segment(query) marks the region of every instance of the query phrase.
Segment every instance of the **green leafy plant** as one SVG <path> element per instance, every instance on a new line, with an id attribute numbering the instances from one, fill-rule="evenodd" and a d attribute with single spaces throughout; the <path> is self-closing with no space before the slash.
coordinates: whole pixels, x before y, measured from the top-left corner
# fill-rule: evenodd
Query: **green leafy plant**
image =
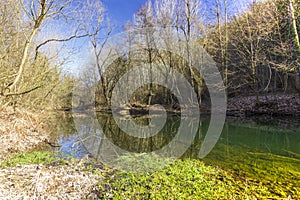
<path id="1" fill-rule="evenodd" d="M 119 171 L 113 174 L 107 174 L 105 181 L 100 183 L 99 187 L 99 191 L 102 191 L 102 198 L 112 197 L 115 199 L 171 199 L 255 199 L 270 196 L 270 193 L 266 187 L 257 182 L 245 179 L 243 180 L 235 177 L 232 173 L 224 171 L 216 167 L 207 166 L 202 162 L 198 160 L 179 160 L 164 169 L 150 173 L 141 173 L 135 172 Z"/>
<path id="2" fill-rule="evenodd" d="M 36 164 L 48 164 L 56 160 L 55 156 L 53 153 L 46 151 L 34 151 L 32 152 L 26 153 L 22 152 L 14 154 L 13 154 L 8 158 L 4 160 L 1 164 L 2 167 L 6 167 L 19 165 Z"/>

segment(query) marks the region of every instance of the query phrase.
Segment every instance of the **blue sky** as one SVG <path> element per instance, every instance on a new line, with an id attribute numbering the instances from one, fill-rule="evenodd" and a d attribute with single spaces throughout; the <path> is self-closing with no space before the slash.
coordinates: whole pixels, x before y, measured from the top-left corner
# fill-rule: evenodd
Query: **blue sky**
<path id="1" fill-rule="evenodd" d="M 115 25 L 119 26 L 119 27 L 124 25 L 127 21 L 132 20 L 133 14 L 137 12 L 140 7 L 144 4 L 145 4 L 146 0 L 102 0 L 104 6 L 106 10 L 108 16 Z"/>
<path id="2" fill-rule="evenodd" d="M 123 30 L 124 24 L 128 21 L 132 21 L 134 13 L 136 13 L 142 5 L 144 5 L 148 0 L 101 0 L 102 3 L 106 12 L 106 14 L 112 24 L 114 28 L 114 34 Z M 74 41 L 77 48 L 80 44 L 81 51 L 80 55 L 74 55 L 72 61 L 67 65 L 72 67 L 66 67 L 66 69 L 71 71 L 73 70 L 69 69 L 74 67 L 74 65 L 78 67 L 82 65 L 87 61 L 84 60 L 89 60 L 90 58 L 88 55 L 90 54 L 89 43 L 85 40 L 81 41 Z M 234 4 L 234 12 L 239 11 L 239 12 L 245 9 L 246 4 L 253 0 L 226 0 Z M 202 0 L 209 14 L 213 14 L 211 9 L 214 9 L 215 0 Z"/>
<path id="3" fill-rule="evenodd" d="M 133 17 L 133 16 L 140 8 L 143 5 L 148 1 L 146 0 L 101 0 L 102 3 L 104 7 L 105 11 L 106 14 L 113 26 L 113 34 L 123 31 L 123 27 L 126 23 L 128 21 L 132 21 Z M 92 58 L 90 57 L 91 51 L 90 46 L 87 40 L 88 39 L 83 39 L 79 41 L 75 41 L 74 47 L 75 46 L 76 46 L 80 48 L 80 53 L 77 54 L 72 57 L 72 61 L 65 67 L 65 71 L 73 71 L 74 73 L 74 68 L 77 68 L 87 63 Z"/>
<path id="4" fill-rule="evenodd" d="M 130 20 L 131 21 L 133 17 L 133 14 L 137 12 L 139 8 L 147 2 L 147 0 L 101 0 L 106 10 L 106 13 L 113 24 L 120 28 L 128 21 Z M 248 3 L 254 1 L 252 0 L 227 0 L 227 1 L 230 5 L 234 4 L 234 9 L 229 12 L 240 12 L 244 10 L 247 6 L 246 6 Z M 214 8 L 215 0 L 202 0 L 209 14 Z"/>

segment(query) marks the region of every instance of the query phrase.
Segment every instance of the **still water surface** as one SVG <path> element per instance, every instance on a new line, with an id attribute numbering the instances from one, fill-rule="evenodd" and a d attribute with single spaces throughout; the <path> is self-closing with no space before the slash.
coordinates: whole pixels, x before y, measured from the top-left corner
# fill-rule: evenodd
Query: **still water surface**
<path id="1" fill-rule="evenodd" d="M 217 143 L 209 154 L 203 159 L 204 163 L 220 166 L 224 168 L 238 172 L 262 181 L 269 181 L 287 185 L 289 187 L 298 187 L 300 184 L 300 118 L 278 118 L 261 117 L 247 119 L 227 118 L 223 131 Z M 124 149 L 130 152 L 150 152 L 158 150 L 172 141 L 176 134 L 180 125 L 180 117 L 172 116 L 168 116 L 164 128 L 157 134 L 149 138 L 137 138 L 130 136 L 122 131 L 117 125 L 112 115 L 108 114 L 97 114 L 97 122 L 93 122 L 87 117 L 81 116 L 77 130 L 73 121 L 72 114 L 64 114 L 64 118 L 60 116 L 55 131 L 59 133 L 59 141 L 62 146 L 60 150 L 61 154 L 73 156 L 79 158 L 88 154 L 100 158 L 105 148 L 100 148 L 103 136 L 119 148 Z M 196 135 L 193 139 L 192 144 L 189 144 L 190 137 L 188 133 L 186 135 L 186 144 L 183 137 L 177 148 L 188 148 L 181 157 L 183 159 L 189 158 L 198 159 L 198 155 L 209 124 L 209 117 L 204 117 L 200 119 L 199 128 Z M 150 124 L 148 117 L 139 117 L 134 119 L 137 124 L 141 126 Z M 97 123 L 101 128 L 95 128 L 95 123 Z M 111 153 L 104 152 L 106 156 Z M 124 118 L 125 123 L 129 118 Z M 111 152 L 112 156 L 115 152 Z"/>

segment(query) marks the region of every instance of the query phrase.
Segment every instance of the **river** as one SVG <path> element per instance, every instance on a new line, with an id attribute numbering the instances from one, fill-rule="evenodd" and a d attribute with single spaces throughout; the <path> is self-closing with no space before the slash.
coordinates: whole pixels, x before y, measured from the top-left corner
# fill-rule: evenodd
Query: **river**
<path id="1" fill-rule="evenodd" d="M 274 118 L 266 116 L 243 118 L 227 118 L 222 132 L 211 152 L 201 160 L 207 164 L 221 167 L 237 173 L 241 176 L 249 177 L 261 181 L 265 181 L 286 187 L 298 187 L 300 184 L 300 118 Z M 97 113 L 97 118 L 92 120 L 89 116 L 82 115 L 74 121 L 74 113 L 66 113 L 59 115 L 55 128 L 58 134 L 57 137 L 62 147 L 58 150 L 60 156 L 72 156 L 80 158 L 88 154 L 100 160 L 111 160 L 125 152 L 145 153 L 156 152 L 173 141 L 176 136 L 182 120 L 179 116 L 168 116 L 162 129 L 155 135 L 148 137 L 145 135 L 141 138 L 134 137 L 121 130 L 111 114 L 103 114 Z M 201 117 L 200 121 L 189 119 L 190 122 L 197 121 L 198 128 L 195 135 L 191 136 L 191 134 L 187 132 L 168 149 L 168 151 L 179 151 L 180 159 L 199 159 L 199 152 L 203 144 L 210 121 L 210 117 Z M 145 117 L 137 117 L 133 119 L 136 124 L 140 126 L 149 125 L 150 119 Z M 122 117 L 122 121 L 126 124 L 131 119 L 128 117 Z M 103 140 L 115 144 L 113 149 Z M 155 120 L 161 120 L 158 115 Z"/>

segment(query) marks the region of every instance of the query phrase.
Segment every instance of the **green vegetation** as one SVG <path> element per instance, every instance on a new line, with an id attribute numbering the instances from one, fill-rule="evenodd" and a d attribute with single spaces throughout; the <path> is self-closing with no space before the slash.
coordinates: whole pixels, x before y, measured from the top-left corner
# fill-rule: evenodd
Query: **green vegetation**
<path id="1" fill-rule="evenodd" d="M 168 167 L 161 170 L 150 173 L 143 173 L 119 171 L 113 174 L 107 174 L 106 181 L 99 186 L 99 191 L 102 191 L 102 197 L 112 196 L 116 199 L 122 199 L 126 198 L 131 199 L 234 199 L 257 199 L 270 197 L 272 196 L 267 187 L 263 186 L 260 182 L 242 177 L 236 177 L 233 173 L 225 171 L 219 168 L 204 165 L 202 161 L 196 160 L 178 160 Z"/>
<path id="2" fill-rule="evenodd" d="M 32 152 L 27 152 L 29 153 L 24 152 L 20 152 L 15 154 L 12 154 L 1 163 L 2 168 L 3 167 L 7 167 L 19 165 L 38 164 L 48 164 L 56 160 L 58 160 L 56 159 L 54 154 L 48 151 L 34 151 Z"/>
<path id="3" fill-rule="evenodd" d="M 224 169 L 228 169 L 232 170 L 239 176 L 245 176 L 251 179 L 255 180 L 259 180 L 262 185 L 268 188 L 268 190 L 272 195 L 269 197 L 280 197 L 284 198 L 290 195 L 296 197 L 300 196 L 299 184 L 300 180 L 300 171 L 299 173 L 300 160 L 296 158 L 293 158 L 282 155 L 283 156 L 270 153 L 260 152 L 253 152 L 233 146 L 225 146 L 221 144 L 216 147 L 206 159 L 205 157 L 205 162 L 214 165 L 220 166 Z"/>
<path id="4" fill-rule="evenodd" d="M 139 80 L 145 81 L 146 76 L 151 84 L 146 84 L 136 90 L 131 97 L 129 105 L 119 105 L 139 109 L 154 104 L 161 104 L 167 108 L 179 110 L 179 98 L 170 89 L 178 90 L 181 96 L 189 96 L 180 91 L 184 83 L 174 81 L 174 74 L 171 69 L 183 75 L 197 95 L 198 100 L 209 109 L 210 99 L 205 81 L 201 75 L 207 65 L 205 58 L 198 50 L 202 46 L 210 54 L 220 71 L 229 97 L 239 97 L 239 95 L 255 95 L 256 99 L 254 108 L 258 110 L 265 106 L 281 113 L 278 102 L 283 100 L 277 97 L 270 104 L 262 102 L 259 97 L 265 95 L 266 101 L 271 101 L 267 95 L 271 93 L 278 96 L 283 92 L 290 92 L 297 101 L 296 93 L 300 94 L 299 34 L 300 12 L 299 0 L 281 0 L 255 1 L 243 12 L 232 12 L 236 9 L 230 1 L 214 0 L 213 12 L 205 11 L 200 0 L 148 0 L 134 16 L 134 20 L 126 25 L 124 36 L 125 45 L 118 50 L 122 54 L 106 66 L 111 57 L 103 57 L 104 48 L 112 31 L 105 22 L 104 10 L 100 1 L 25 0 L 5 0 L 0 5 L 0 109 L 2 113 L 0 124 L 1 143 L 6 138 L 15 146 L 20 145 L 33 147 L 18 138 L 36 134 L 41 136 L 48 117 L 43 110 L 71 109 L 72 96 L 77 98 L 74 107 L 83 108 L 96 104 L 100 109 L 109 110 L 112 94 L 120 78 L 136 66 L 146 65 L 150 66 L 149 74 L 142 71 L 127 80 L 118 97 L 127 96 L 131 86 Z M 205 160 L 214 166 L 207 166 L 201 161 L 187 159 L 178 161 L 163 169 L 149 173 L 117 171 L 106 173 L 106 178 L 98 183 L 101 198 L 136 199 L 249 199 L 299 197 L 300 163 L 298 153 L 290 152 L 294 158 L 257 151 L 248 151 L 235 146 L 225 147 L 220 145 Z M 109 139 L 116 138 L 119 146 L 130 144 L 129 150 L 136 152 L 135 148 L 150 143 L 148 151 L 159 148 L 170 140 L 159 135 L 148 140 L 126 137 L 127 133 L 121 133 L 116 125 L 112 126 L 112 120 L 108 118 L 99 122 L 108 126 Z M 34 151 L 27 153 L 17 153 L 9 155 L 0 165 L 4 167 L 32 164 L 48 164 L 56 161 L 60 164 L 65 163 L 47 151 Z M 65 63 L 73 59 L 76 51 L 83 46 L 69 46 L 68 40 L 86 38 L 78 43 L 84 43 L 88 40 L 92 51 L 87 62 L 82 64 L 77 77 L 73 76 L 76 72 L 64 73 Z M 159 34 L 160 41 L 156 41 L 152 30 L 148 27 L 173 27 L 178 35 L 184 35 L 183 38 L 170 37 L 168 28 Z M 141 159 L 141 171 L 148 167 L 153 169 L 163 160 L 147 161 L 147 157 Z M 131 156 L 119 158 L 120 163 L 135 167 Z M 160 75 L 171 88 L 165 88 L 160 85 L 152 83 Z M 284 104 L 293 111 L 287 114 L 297 114 L 300 104 Z M 26 111 L 17 113 L 18 108 L 34 111 L 36 120 L 32 120 Z M 162 41 L 166 42 L 167 49 L 159 50 L 155 47 L 162 45 Z M 156 63 L 161 66 L 159 73 L 154 73 L 153 67 Z M 177 48 L 188 58 L 175 54 Z M 211 83 L 220 89 L 224 89 L 222 84 Z M 136 37 L 146 38 L 143 45 Z M 10 152 L 13 148 L 9 146 L 3 150 Z M 76 82 L 79 88 L 74 89 L 75 95 L 72 91 Z M 95 102 L 88 94 L 95 94 Z M 224 148 L 232 152 L 228 157 Z M 176 129 L 173 123 L 165 125 Z M 243 110 L 243 105 L 238 105 L 238 110 Z M 148 120 L 142 121 L 140 124 L 148 124 Z M 27 148 L 15 148 L 24 152 Z M 36 144 L 45 143 L 43 138 Z M 65 131 L 71 127 L 65 127 L 60 131 Z M 95 164 L 90 162 L 91 171 Z M 52 124 L 55 128 L 59 121 Z M 79 59 L 73 63 L 82 63 Z"/>
<path id="5" fill-rule="evenodd" d="M 143 173 L 161 170 L 177 159 L 165 158 L 159 156 L 154 153 L 147 153 L 149 154 L 143 153 L 139 154 L 133 153 L 134 154 L 129 154 L 121 156 L 113 163 L 113 166 L 117 166 L 118 169 L 129 171 L 133 171 Z"/>
<path id="6" fill-rule="evenodd" d="M 80 160 L 72 158 L 65 160 L 56 158 L 54 153 L 43 151 L 35 151 L 28 153 L 19 153 L 13 154 L 1 163 L 1 167 L 10 167 L 19 165 L 38 164 L 45 165 L 53 163 L 56 165 L 68 165 L 72 163 L 83 163 L 81 170 L 91 173 L 100 174 L 105 177 L 97 184 L 98 197 L 104 198 L 113 196 L 115 200 L 127 198 L 132 199 L 234 199 L 239 199 L 284 198 L 290 195 L 295 198 L 300 195 L 297 185 L 299 181 L 300 174 L 297 170 L 300 161 L 295 159 L 272 155 L 265 154 L 257 155 L 257 153 L 246 153 L 237 154 L 230 159 L 225 159 L 223 154 L 219 152 L 218 158 L 222 162 L 216 162 L 213 155 L 204 161 L 215 165 L 213 166 L 205 165 L 202 161 L 190 159 L 180 160 L 175 160 L 168 165 L 171 160 L 166 160 L 150 157 L 141 156 L 138 160 L 144 162 L 137 162 L 137 157 L 127 156 L 121 157 L 118 161 L 123 166 L 130 166 L 126 171 L 122 170 L 113 170 L 98 164 L 93 160 Z M 239 156 L 244 161 L 237 163 L 235 156 Z M 150 172 L 148 167 L 146 163 L 150 164 Z M 283 160 L 287 165 L 282 166 Z M 222 168 L 216 167 L 221 164 Z"/>

